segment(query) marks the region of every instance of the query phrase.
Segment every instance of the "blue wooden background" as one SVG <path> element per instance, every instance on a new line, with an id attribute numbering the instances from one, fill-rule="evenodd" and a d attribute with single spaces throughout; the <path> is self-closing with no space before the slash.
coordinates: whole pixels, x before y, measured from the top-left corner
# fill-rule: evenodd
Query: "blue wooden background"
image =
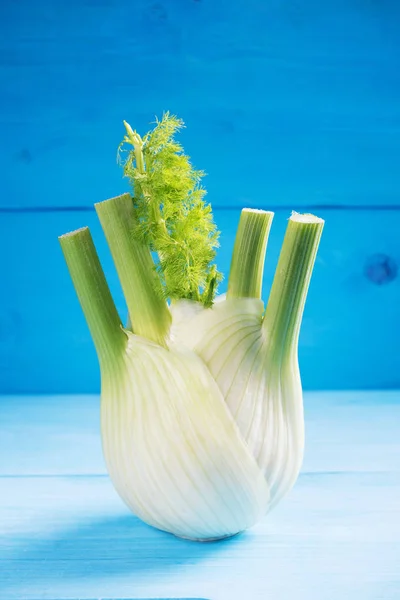
<path id="1" fill-rule="evenodd" d="M 312 389 L 391 388 L 400 386 L 400 240 L 400 3 L 395 0 L 186 0 L 19 0 L 0 1 L 0 162 L 1 166 L 0 233 L 1 290 L 0 301 L 0 392 L 95 392 L 100 384 L 95 354 L 57 243 L 57 235 L 83 225 L 91 225 L 119 310 L 126 313 L 121 293 L 92 205 L 127 189 L 115 161 L 116 149 L 123 133 L 123 118 L 144 133 L 155 115 L 169 109 L 188 123 L 181 139 L 196 165 L 208 172 L 206 183 L 223 239 L 218 264 L 226 274 L 240 207 L 249 206 L 276 210 L 265 277 L 266 297 L 290 210 L 312 210 L 326 219 L 326 227 L 310 291 L 301 338 L 300 357 L 304 386 Z"/>

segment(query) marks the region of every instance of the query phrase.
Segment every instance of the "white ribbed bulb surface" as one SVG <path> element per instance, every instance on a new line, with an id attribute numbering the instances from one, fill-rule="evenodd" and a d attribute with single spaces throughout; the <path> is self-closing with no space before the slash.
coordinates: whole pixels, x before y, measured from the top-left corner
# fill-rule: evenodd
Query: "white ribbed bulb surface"
<path id="1" fill-rule="evenodd" d="M 101 414 L 103 447 L 108 470 L 118 492 L 135 514 L 149 524 L 178 536 L 198 540 L 211 540 L 233 535 L 255 525 L 295 482 L 301 464 L 304 442 L 302 396 L 297 364 L 281 367 L 261 330 L 263 307 L 261 300 L 246 299 L 217 302 L 212 309 L 204 309 L 188 301 L 177 302 L 172 308 L 173 323 L 168 350 L 126 331 L 127 347 L 113 368 L 102 370 L 102 395 Z"/>

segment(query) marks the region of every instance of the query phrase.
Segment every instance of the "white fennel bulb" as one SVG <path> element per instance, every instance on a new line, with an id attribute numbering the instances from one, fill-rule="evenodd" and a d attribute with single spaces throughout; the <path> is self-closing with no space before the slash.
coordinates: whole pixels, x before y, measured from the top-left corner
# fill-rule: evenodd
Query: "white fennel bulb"
<path id="1" fill-rule="evenodd" d="M 313 215 L 291 215 L 266 310 L 260 297 L 267 239 L 273 215 L 269 212 L 245 209 L 241 215 L 230 269 L 227 296 L 213 301 L 219 274 L 203 257 L 212 236 L 210 221 L 202 228 L 203 241 L 199 240 L 200 225 L 194 219 L 210 219 L 203 202 L 193 216 L 194 230 L 189 230 L 187 209 L 177 216 L 175 204 L 156 204 L 160 185 L 159 172 L 138 143 L 142 140 L 126 126 L 135 144 L 135 177 L 139 175 L 143 206 L 127 194 L 95 205 L 115 263 L 129 311 L 129 325 L 123 327 L 113 302 L 88 227 L 60 237 L 60 243 L 99 356 L 101 376 L 101 435 L 107 468 L 116 490 L 135 514 L 148 524 L 181 537 L 204 541 L 231 536 L 257 523 L 295 483 L 301 464 L 304 446 L 304 427 L 302 393 L 297 356 L 298 338 L 303 309 L 324 221 Z M 152 230 L 141 231 L 147 202 L 156 221 Z M 194 237 L 188 266 L 177 253 L 188 251 L 183 239 Z M 183 173 L 176 194 L 192 180 Z M 157 184 L 146 175 L 145 165 L 152 165 Z M 157 271 L 150 251 L 158 252 L 159 264 Z M 165 172 L 161 171 L 161 183 L 167 178 L 171 155 Z M 154 154 L 160 143 L 157 137 L 150 148 Z M 171 225 L 166 216 L 170 210 L 174 220 Z M 203 248 L 198 258 L 194 248 Z"/>
<path id="2" fill-rule="evenodd" d="M 298 360 L 298 335 L 308 287 L 323 224 L 322 220 L 311 215 L 301 215 L 294 213 L 290 219 L 267 309 L 264 316 L 264 305 L 260 298 L 266 241 L 273 215 L 269 212 L 246 210 L 242 211 L 233 257 L 227 296 L 218 301 L 210 308 L 193 307 L 186 301 L 175 303 L 172 308 L 174 335 L 195 352 L 206 364 L 218 386 L 246 444 L 266 478 L 271 494 L 269 509 L 276 504 L 295 482 L 301 466 L 304 449 L 304 425 L 302 391 Z M 250 245 L 248 239 L 261 240 L 257 252 L 245 252 L 244 244 Z M 236 267 L 239 255 L 241 272 Z"/>
<path id="3" fill-rule="evenodd" d="M 215 382 L 203 362 L 189 349 L 171 344 L 167 349 L 127 332 L 127 344 L 118 364 L 118 372 L 103 372 L 101 417 L 103 446 L 107 466 L 116 489 L 134 513 L 147 523 L 182 537 L 201 540 L 216 539 L 234 534 L 254 524 L 266 513 L 269 503 L 269 490 L 268 485 L 244 441 L 232 416 Z"/>

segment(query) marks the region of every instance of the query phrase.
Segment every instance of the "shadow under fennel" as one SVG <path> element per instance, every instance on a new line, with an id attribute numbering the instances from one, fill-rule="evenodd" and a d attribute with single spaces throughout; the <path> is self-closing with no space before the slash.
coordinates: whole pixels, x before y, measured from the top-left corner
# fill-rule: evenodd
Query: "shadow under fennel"
<path id="1" fill-rule="evenodd" d="M 152 573 L 159 579 L 170 574 L 172 569 L 185 565 L 196 565 L 200 562 L 218 556 L 221 552 L 230 548 L 240 539 L 247 536 L 245 532 L 231 538 L 210 543 L 198 543 L 180 538 L 152 528 L 132 515 L 101 519 L 80 525 L 73 529 L 39 540 L 35 537 L 22 540 L 14 555 L 3 559 L 2 563 L 4 570 L 2 592 L 21 591 L 21 581 L 27 591 L 35 589 L 38 584 L 45 583 L 46 587 L 61 580 L 67 582 L 124 575 L 134 575 L 137 582 Z"/>

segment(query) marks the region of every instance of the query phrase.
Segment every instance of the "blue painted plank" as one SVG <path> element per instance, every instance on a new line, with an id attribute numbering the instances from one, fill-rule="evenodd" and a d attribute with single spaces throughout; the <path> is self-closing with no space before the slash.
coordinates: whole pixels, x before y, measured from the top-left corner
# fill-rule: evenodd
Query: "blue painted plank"
<path id="1" fill-rule="evenodd" d="M 206 544 L 186 542 L 147 527 L 132 516 L 117 497 L 108 479 L 37 479 L 34 486 L 27 480 L 0 481 L 2 518 L 7 520 L 0 542 L 1 565 L 0 590 L 2 598 L 9 600 L 76 598 L 128 598 L 203 597 L 212 600 L 263 600 L 268 597 L 290 600 L 295 597 L 301 600 L 336 600 L 341 597 L 356 600 L 398 600 L 400 589 L 398 559 L 400 550 L 399 475 L 317 474 L 314 478 L 301 477 L 290 496 L 259 525 L 242 535 L 225 542 Z M 5 511 L 4 493 L 8 499 Z"/>
<path id="2" fill-rule="evenodd" d="M 320 389 L 395 388 L 400 386 L 400 358 L 398 341 L 400 332 L 400 285 L 396 270 L 400 262 L 398 212 L 390 211 L 375 214 L 368 211 L 323 211 L 319 215 L 326 218 L 326 225 L 306 307 L 300 342 L 300 363 L 305 389 Z M 57 235 L 84 225 L 90 225 L 118 308 L 124 320 L 126 315 L 125 305 L 110 256 L 95 213 L 70 212 L 49 214 L 2 215 L 0 219 L 0 254 L 3 258 L 2 284 L 7 293 L 0 297 L 0 393 L 53 393 L 94 392 L 99 390 L 99 374 L 95 352 L 57 241 Z M 227 276 L 239 211 L 217 211 L 214 216 L 222 232 L 218 263 L 221 270 Z M 284 233 L 288 211 L 278 211 L 273 224 L 267 256 L 264 284 L 264 301 L 267 296 Z M 227 277 L 221 286 L 221 293 L 226 289 Z"/>
<path id="3" fill-rule="evenodd" d="M 276 598 L 280 600 L 336 600 L 341 597 L 356 600 L 397 600 L 400 594 L 400 574 L 398 568 L 400 549 L 400 458 L 398 437 L 400 393 L 337 394 L 313 395 L 307 397 L 306 427 L 319 430 L 319 437 L 307 438 L 308 460 L 320 468 L 312 472 L 304 470 L 293 490 L 284 501 L 257 526 L 242 535 L 219 543 L 201 544 L 184 541 L 146 526 L 130 514 L 116 494 L 107 477 L 74 476 L 0 477 L 0 597 L 8 600 L 116 598 L 203 598 L 211 600 L 232 600 Z M 59 433 L 61 417 L 77 423 L 75 444 L 81 448 L 82 459 L 97 450 L 97 443 L 92 435 L 94 398 L 68 397 L 63 408 L 60 398 L 32 398 L 31 406 L 36 406 L 36 419 L 26 399 L 3 398 L 0 407 L 6 407 L 9 422 L 21 424 L 20 442 L 27 455 L 32 449 L 32 441 L 41 433 L 44 419 L 48 427 Z M 54 437 L 47 439 L 47 455 L 36 454 L 38 472 L 45 473 L 49 455 L 56 453 L 69 453 Z M 358 467 L 347 469 L 338 459 L 338 448 L 351 461 L 358 455 Z M 377 456 L 372 470 L 363 457 L 363 451 L 369 451 Z M 75 456 L 71 458 L 71 470 L 76 468 Z M 326 470 L 336 464 L 336 471 Z"/>
<path id="4" fill-rule="evenodd" d="M 2 184 L 0 207 L 91 205 L 96 198 L 115 195 L 124 188 L 114 154 L 122 135 L 122 119 L 128 119 L 143 132 L 154 115 L 168 109 L 182 116 L 189 126 L 182 138 L 196 165 L 209 173 L 207 184 L 212 202 L 217 206 L 252 204 L 290 205 L 297 209 L 308 204 L 399 205 L 400 181 L 398 167 L 400 156 L 400 80 L 398 67 L 400 8 L 395 1 L 361 3 L 354 0 L 263 2 L 259 0 L 164 2 L 91 0 L 53 3 L 48 0 L 33 3 L 23 0 L 17 3 L 3 2 L 0 7 L 0 84 L 2 91 L 0 105 Z"/>

